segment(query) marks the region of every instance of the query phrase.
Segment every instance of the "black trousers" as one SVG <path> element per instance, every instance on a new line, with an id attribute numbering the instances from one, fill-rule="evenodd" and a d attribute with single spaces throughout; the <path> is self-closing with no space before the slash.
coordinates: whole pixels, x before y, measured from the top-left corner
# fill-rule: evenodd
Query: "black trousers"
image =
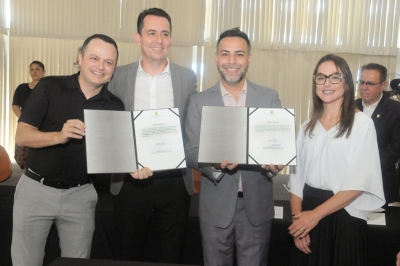
<path id="1" fill-rule="evenodd" d="M 173 176 L 168 175 L 158 176 L 156 172 L 154 177 L 144 180 L 135 180 L 129 175 L 125 176 L 125 181 L 119 194 L 113 197 L 114 213 L 115 224 L 117 243 L 117 258 L 122 260 L 145 261 L 172 263 L 179 263 L 185 235 L 187 221 L 191 198 L 186 190 L 182 175 L 176 177 L 176 170 Z M 155 234 L 154 251 L 146 250 L 148 247 L 149 234 Z"/>

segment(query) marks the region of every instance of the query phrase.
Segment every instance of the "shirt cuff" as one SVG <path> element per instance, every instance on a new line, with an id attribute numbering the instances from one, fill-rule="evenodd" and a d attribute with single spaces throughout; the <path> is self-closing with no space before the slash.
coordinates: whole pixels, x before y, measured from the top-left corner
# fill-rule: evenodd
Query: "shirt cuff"
<path id="1" fill-rule="evenodd" d="M 223 170 L 218 170 L 213 167 L 213 175 L 216 180 L 217 180 L 221 177 L 222 171 Z"/>

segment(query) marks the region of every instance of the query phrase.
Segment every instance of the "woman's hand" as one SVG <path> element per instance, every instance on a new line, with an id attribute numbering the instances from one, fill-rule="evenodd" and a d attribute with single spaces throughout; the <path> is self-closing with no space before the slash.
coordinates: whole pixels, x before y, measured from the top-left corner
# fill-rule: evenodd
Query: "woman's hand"
<path id="1" fill-rule="evenodd" d="M 313 211 L 305 211 L 297 214 L 293 216 L 293 220 L 292 224 L 288 229 L 290 234 L 295 238 L 299 238 L 300 240 L 310 233 L 310 231 L 318 224 L 322 217 L 320 217 L 316 211 L 312 210 Z"/>
<path id="2" fill-rule="evenodd" d="M 301 251 L 306 254 L 311 254 L 311 249 L 309 248 L 311 240 L 309 234 L 312 229 L 316 226 L 321 219 L 315 211 L 305 211 L 297 214 L 293 216 L 293 220 L 292 224 L 288 229 L 294 240 L 296 247 Z"/>
<path id="3" fill-rule="evenodd" d="M 311 253 L 311 249 L 309 248 L 311 240 L 309 234 L 306 235 L 306 236 L 301 239 L 299 238 L 294 238 L 294 243 L 297 248 L 301 251 L 306 254 L 310 254 Z"/>

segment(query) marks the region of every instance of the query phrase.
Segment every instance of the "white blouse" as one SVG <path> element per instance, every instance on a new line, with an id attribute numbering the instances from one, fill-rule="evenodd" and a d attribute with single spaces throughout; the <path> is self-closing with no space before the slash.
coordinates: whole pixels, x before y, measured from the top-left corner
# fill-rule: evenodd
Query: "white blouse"
<path id="1" fill-rule="evenodd" d="M 335 194 L 340 191 L 351 190 L 356 190 L 364 192 L 344 209 L 352 216 L 366 220 L 368 211 L 377 209 L 385 203 L 376 133 L 372 118 L 361 112 L 355 113 L 355 121 L 349 138 L 346 138 L 346 134 L 339 138 L 334 138 L 339 130 L 336 126 L 327 131 L 324 128 L 318 121 L 310 139 L 309 132 L 304 133 L 306 122 L 301 126 L 297 139 L 297 166 L 294 172 L 290 176 L 289 185 L 291 193 L 303 198 L 303 190 L 305 182 L 312 187 L 327 190 L 331 190 Z"/>

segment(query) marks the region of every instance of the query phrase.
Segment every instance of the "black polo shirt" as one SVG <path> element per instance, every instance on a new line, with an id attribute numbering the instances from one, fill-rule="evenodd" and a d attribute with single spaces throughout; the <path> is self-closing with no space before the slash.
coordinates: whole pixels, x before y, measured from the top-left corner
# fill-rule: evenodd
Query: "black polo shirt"
<path id="1" fill-rule="evenodd" d="M 42 78 L 32 91 L 30 96 L 24 107 L 24 111 L 18 121 L 34 126 L 43 132 L 48 132 L 61 131 L 65 122 L 71 119 L 77 119 L 84 121 L 83 109 L 112 110 L 123 110 L 124 106 L 121 100 L 108 91 L 107 84 L 103 87 L 99 94 L 87 100 L 80 88 L 78 80 L 78 73 L 71 76 L 52 76 Z M 89 181 L 88 180 L 86 157 L 85 138 L 80 139 L 70 139 L 67 143 L 41 148 L 30 148 L 26 160 L 26 166 L 35 172 L 51 181 L 67 184 L 75 184 Z"/>

